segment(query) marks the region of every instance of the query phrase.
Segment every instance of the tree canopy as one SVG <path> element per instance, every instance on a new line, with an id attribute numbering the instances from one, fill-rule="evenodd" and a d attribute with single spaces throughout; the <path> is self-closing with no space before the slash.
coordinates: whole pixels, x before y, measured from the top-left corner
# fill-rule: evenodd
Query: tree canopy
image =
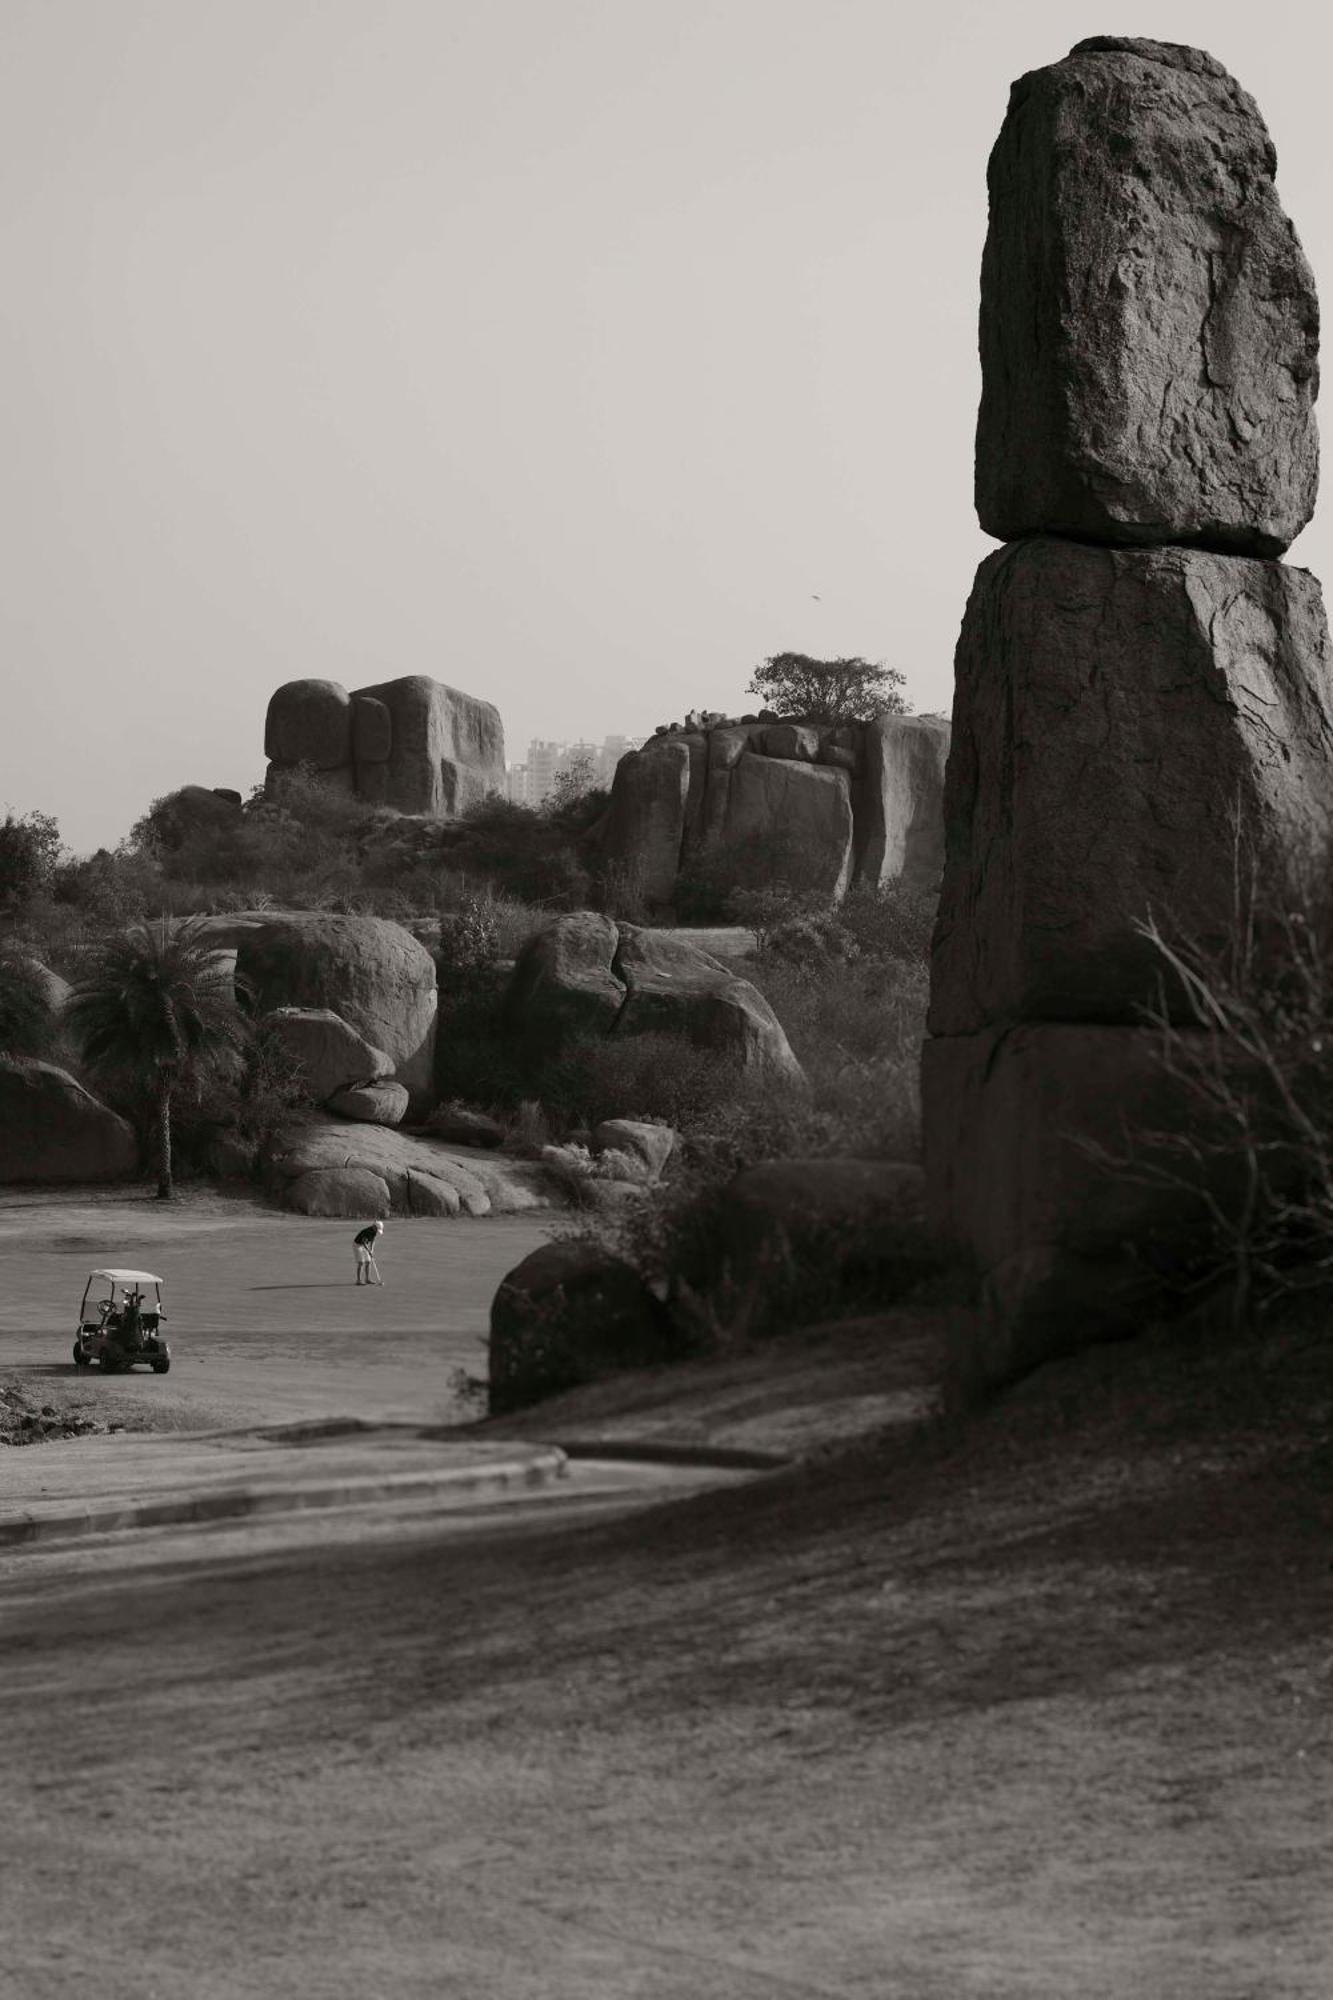
<path id="1" fill-rule="evenodd" d="M 60 856 L 61 842 L 58 824 L 54 818 L 37 810 L 19 815 L 8 807 L 0 827 L 0 908 L 19 909 L 49 882 Z"/>
<path id="2" fill-rule="evenodd" d="M 171 1127 L 172 1096 L 181 1085 L 197 1086 L 208 1071 L 237 1064 L 248 1032 L 236 1002 L 232 978 L 219 959 L 217 947 L 196 919 L 176 924 L 164 920 L 135 926 L 106 944 L 69 1000 L 65 1017 L 91 1070 L 136 1085 L 152 1103 L 155 1116 L 159 1198 L 170 1199 L 173 1193 Z"/>
<path id="3" fill-rule="evenodd" d="M 772 656 L 754 670 L 747 692 L 760 696 L 767 708 L 784 717 L 832 723 L 868 720 L 881 713 L 908 713 L 908 704 L 900 691 L 906 678 L 899 670 L 858 657 L 823 660 L 790 651 Z"/>

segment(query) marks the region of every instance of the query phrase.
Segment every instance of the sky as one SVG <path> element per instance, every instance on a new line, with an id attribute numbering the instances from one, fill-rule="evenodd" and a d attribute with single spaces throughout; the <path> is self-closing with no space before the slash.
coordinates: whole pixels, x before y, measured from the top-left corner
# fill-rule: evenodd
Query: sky
<path id="1" fill-rule="evenodd" d="M 186 782 L 247 789 L 262 780 L 265 705 L 282 681 L 316 675 L 352 686 L 422 672 L 497 703 L 513 762 L 530 740 L 644 733 L 694 707 L 741 710 L 751 669 L 774 651 L 864 655 L 900 669 L 918 711 L 948 709 L 953 648 L 973 569 L 990 547 L 972 513 L 978 269 L 986 222 L 985 167 L 1013 79 L 1095 32 L 1137 33 L 1209 47 L 1259 100 L 1279 149 L 1279 190 L 1319 276 L 1333 273 L 1333 150 L 1327 145 L 1329 28 L 1306 6 L 1213 0 L 1123 8 L 1034 0 L 899 7 L 877 0 L 0 0 L 0 398 L 3 402 L 0 807 L 53 813 L 74 852 L 116 843 L 154 798 Z M 1333 506 L 1296 543 L 1289 560 L 1332 575 Z"/>

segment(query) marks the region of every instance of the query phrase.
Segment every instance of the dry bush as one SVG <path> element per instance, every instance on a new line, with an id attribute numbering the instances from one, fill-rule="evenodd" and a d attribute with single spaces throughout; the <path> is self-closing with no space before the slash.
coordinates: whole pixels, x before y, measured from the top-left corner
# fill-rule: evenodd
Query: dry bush
<path id="1" fill-rule="evenodd" d="M 1205 941 L 1153 916 L 1139 927 L 1162 961 L 1159 996 L 1144 1018 L 1157 1035 L 1159 1060 L 1194 1112 L 1180 1129 L 1137 1132 L 1129 1155 L 1115 1164 L 1144 1183 L 1196 1198 L 1211 1249 L 1195 1261 L 1194 1283 L 1201 1288 L 1227 1283 L 1234 1324 L 1248 1324 L 1260 1307 L 1277 1295 L 1333 1281 L 1333 894 L 1322 858 L 1294 886 L 1288 876 L 1276 882 L 1242 829 L 1237 832 L 1232 917 L 1224 936 Z"/>

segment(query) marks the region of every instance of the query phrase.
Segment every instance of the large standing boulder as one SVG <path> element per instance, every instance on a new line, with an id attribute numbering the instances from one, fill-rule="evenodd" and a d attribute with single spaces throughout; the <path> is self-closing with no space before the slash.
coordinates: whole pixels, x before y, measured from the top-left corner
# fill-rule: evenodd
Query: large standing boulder
<path id="1" fill-rule="evenodd" d="M 301 763 L 315 768 L 324 784 L 366 801 L 432 819 L 455 817 L 493 791 L 503 791 L 505 774 L 503 730 L 498 710 L 491 704 L 419 674 L 355 690 L 351 696 L 336 682 L 310 679 L 286 683 L 271 698 L 265 727 L 270 782 Z"/>
<path id="2" fill-rule="evenodd" d="M 950 1035 L 1009 1020 L 1136 1021 L 1156 993 L 1163 963 L 1140 929 L 1150 912 L 1203 940 L 1221 938 L 1233 920 L 1236 813 L 1273 867 L 1299 870 L 1333 833 L 1333 661 L 1319 584 L 1309 573 L 1277 564 L 1186 549 L 1112 550 L 1038 537 L 996 553 L 979 570 L 957 651 L 954 742 L 945 803 L 948 857 L 933 963 L 931 1031 Z"/>
<path id="3" fill-rule="evenodd" d="M 685 834 L 687 802 L 690 790 L 691 760 L 689 748 L 681 736 L 655 740 L 641 751 L 629 753 L 620 760 L 614 775 L 610 804 L 601 837 L 603 867 L 625 882 L 632 882 L 649 904 L 669 903 L 674 893 Z"/>
<path id="4" fill-rule="evenodd" d="M 273 1033 L 290 1056 L 300 1064 L 304 1083 L 312 1102 L 319 1103 L 351 1085 L 393 1076 L 394 1060 L 330 1008 L 279 1007 L 263 1015 L 263 1025 Z"/>
<path id="5" fill-rule="evenodd" d="M 940 716 L 918 717 L 884 714 L 864 724 L 860 732 L 861 775 L 854 788 L 857 843 L 856 886 L 875 890 L 897 881 L 910 890 L 938 893 L 944 866 L 944 785 L 951 740 L 951 724 Z M 847 756 L 856 754 L 833 743 L 822 754 Z"/>
<path id="6" fill-rule="evenodd" d="M 68 1071 L 46 1062 L 0 1058 L 0 1182 L 67 1183 L 124 1181 L 134 1177 L 139 1149 L 131 1125 L 93 1096 Z"/>
<path id="7" fill-rule="evenodd" d="M 1217 62 L 1199 50 L 1108 35 L 1080 43 L 1066 59 L 1019 79 L 990 162 L 990 225 L 982 269 L 981 349 L 983 388 L 977 443 L 977 509 L 984 529 L 1002 540 L 1048 531 L 1117 543 L 1193 543 L 1268 557 L 1283 552 L 1312 515 L 1316 489 L 1317 302 L 1311 272 L 1274 189 L 1275 151 L 1256 105 Z"/>
<path id="8" fill-rule="evenodd" d="M 849 883 L 853 849 L 853 822 L 850 779 L 847 771 L 796 759 L 795 753 L 780 758 L 746 751 L 729 772 L 723 811 L 710 848 L 710 867 L 741 887 L 764 887 L 777 883 L 839 899 Z M 802 734 L 815 742 L 814 731 L 797 732 L 785 725 L 786 735 Z"/>
<path id="9" fill-rule="evenodd" d="M 504 790 L 505 772 L 503 729 L 498 710 L 490 703 L 417 674 L 357 690 L 357 740 L 362 750 L 355 769 L 358 796 L 407 812 L 454 818 L 492 792 Z M 382 713 L 375 717 L 360 704 L 375 702 Z"/>
<path id="10" fill-rule="evenodd" d="M 429 952 L 401 926 L 382 919 L 351 915 L 295 912 L 245 914 L 222 920 L 238 943 L 237 977 L 251 988 L 259 1008 L 327 1009 L 340 1017 L 391 1060 L 394 1077 L 408 1089 L 415 1105 L 424 1111 L 432 1100 L 433 1060 L 437 1004 L 436 971 Z M 224 931 L 211 925 L 209 930 L 223 942 Z"/>

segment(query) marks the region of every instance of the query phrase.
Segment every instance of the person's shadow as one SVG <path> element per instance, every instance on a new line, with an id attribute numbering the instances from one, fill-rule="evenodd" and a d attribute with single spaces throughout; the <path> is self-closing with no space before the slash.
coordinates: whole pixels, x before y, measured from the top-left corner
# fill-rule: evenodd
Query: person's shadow
<path id="1" fill-rule="evenodd" d="M 283 1289 L 343 1289 L 351 1280 L 345 1281 L 318 1281 L 302 1282 L 294 1281 L 283 1283 L 254 1285 L 247 1289 L 265 1291 Z"/>

